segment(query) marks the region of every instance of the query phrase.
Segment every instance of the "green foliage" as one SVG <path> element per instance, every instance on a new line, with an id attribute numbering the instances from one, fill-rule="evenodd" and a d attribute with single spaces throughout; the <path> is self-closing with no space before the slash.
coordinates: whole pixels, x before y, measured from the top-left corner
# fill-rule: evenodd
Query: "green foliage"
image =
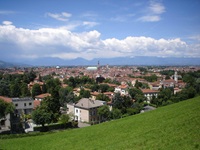
<path id="1" fill-rule="evenodd" d="M 116 93 L 113 98 L 112 100 L 113 106 L 113 108 L 122 109 L 123 107 L 123 98 L 124 97 L 120 96 L 120 93 Z"/>
<path id="2" fill-rule="evenodd" d="M 22 83 L 21 86 L 21 96 L 24 97 L 30 96 L 31 94 L 26 83 Z"/>
<path id="3" fill-rule="evenodd" d="M 34 97 L 43 93 L 42 92 L 40 85 L 36 83 L 36 84 L 33 85 L 32 90 L 32 97 Z"/>
<path id="4" fill-rule="evenodd" d="M 100 90 L 99 89 L 99 85 L 97 84 L 92 84 L 90 87 L 90 88 L 92 92 Z"/>
<path id="5" fill-rule="evenodd" d="M 74 88 L 80 86 L 87 84 L 94 84 L 95 83 L 94 79 L 92 79 L 87 76 L 84 76 L 80 77 L 71 77 L 67 80 L 66 80 L 63 82 Z"/>
<path id="6" fill-rule="evenodd" d="M 71 87 L 67 87 L 65 88 L 61 88 L 59 91 L 59 98 L 61 99 L 59 99 L 61 106 L 64 106 L 65 103 L 74 102 L 74 99 L 75 97 L 73 93 L 73 89 Z"/>
<path id="7" fill-rule="evenodd" d="M 110 116 L 110 111 L 108 106 L 106 105 L 102 105 L 104 106 L 99 107 L 97 111 L 97 113 L 100 117 L 100 119 L 101 117 L 103 121 L 109 120 Z"/>
<path id="8" fill-rule="evenodd" d="M 173 70 L 164 70 L 159 72 L 161 73 L 159 74 L 169 76 L 175 75 L 174 74 L 175 71 Z"/>
<path id="9" fill-rule="evenodd" d="M 67 114 L 62 114 L 60 117 L 59 121 L 64 124 L 67 124 L 69 122 L 70 118 L 71 117 Z"/>
<path id="10" fill-rule="evenodd" d="M 132 98 L 132 99 L 136 99 L 136 95 L 143 95 L 142 91 L 140 89 L 136 88 L 130 88 L 129 91 L 129 93 Z"/>
<path id="11" fill-rule="evenodd" d="M 145 77 L 143 78 L 149 82 L 153 82 L 157 81 L 157 76 L 154 74 L 150 76 L 143 76 Z"/>
<path id="12" fill-rule="evenodd" d="M 91 97 L 90 91 L 86 90 L 85 90 L 82 88 L 81 87 L 80 94 L 80 98 L 87 98 Z"/>
<path id="13" fill-rule="evenodd" d="M 47 108 L 48 107 L 46 107 L 42 105 L 38 107 L 32 112 L 32 118 L 35 123 L 39 125 L 42 125 L 44 127 L 45 124 L 50 124 L 52 120 L 51 117 L 53 114 L 50 110 L 50 113 Z"/>
<path id="14" fill-rule="evenodd" d="M 9 96 L 10 94 L 10 89 L 9 82 L 4 80 L 1 80 L 0 83 L 0 95 L 5 96 Z"/>
<path id="15" fill-rule="evenodd" d="M 144 75 L 147 71 L 147 69 L 143 67 L 137 67 L 137 68 L 139 71 L 144 73 Z"/>
<path id="16" fill-rule="evenodd" d="M 13 82 L 10 84 L 10 97 L 19 97 L 21 94 L 20 88 L 20 84 L 17 80 Z"/>
<path id="17" fill-rule="evenodd" d="M 110 101 L 110 99 L 107 95 L 100 93 L 102 94 L 98 94 L 96 97 L 97 101 L 98 100 L 106 101 L 106 102 Z"/>
<path id="18" fill-rule="evenodd" d="M 100 84 L 99 87 L 99 89 L 102 93 L 107 92 L 108 92 L 109 86 L 106 84 Z"/>
<path id="19" fill-rule="evenodd" d="M 12 103 L 8 103 L 1 99 L 0 100 L 0 119 L 4 117 L 9 113 L 15 112 L 14 111 L 14 107 Z"/>
<path id="20" fill-rule="evenodd" d="M 122 117 L 122 114 L 120 109 L 114 108 L 113 108 L 111 112 L 111 119 L 118 119 Z"/>

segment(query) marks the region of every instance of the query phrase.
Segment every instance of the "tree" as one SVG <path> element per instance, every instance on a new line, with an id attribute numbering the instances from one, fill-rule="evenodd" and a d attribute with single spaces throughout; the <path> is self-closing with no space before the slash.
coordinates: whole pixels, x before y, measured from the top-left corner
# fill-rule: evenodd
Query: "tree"
<path id="1" fill-rule="evenodd" d="M 10 82 L 1 80 L 0 83 L 0 95 L 5 96 L 9 96 L 10 94 L 10 90 L 9 83 Z"/>
<path id="2" fill-rule="evenodd" d="M 80 97 L 85 98 L 89 98 L 91 96 L 90 91 L 86 90 L 84 90 L 83 87 L 80 91 Z"/>
<path id="3" fill-rule="evenodd" d="M 42 125 L 43 129 L 44 132 L 45 129 L 45 124 L 50 124 L 52 120 L 51 118 L 52 114 L 51 110 L 50 113 L 47 108 L 43 105 L 42 105 L 38 107 L 32 112 L 32 117 L 33 121 L 37 124 Z"/>
<path id="4" fill-rule="evenodd" d="M 42 91 L 40 85 L 36 83 L 36 84 L 33 85 L 32 90 L 32 97 L 36 97 L 34 96 L 38 95 L 42 94 Z"/>
<path id="5" fill-rule="evenodd" d="M 65 88 L 61 88 L 59 91 L 59 95 L 60 99 L 59 99 L 61 106 L 64 106 L 64 102 L 65 103 L 71 102 L 67 99 L 68 94 L 72 91 L 72 88 L 71 87 L 67 87 Z M 69 97 L 68 96 L 68 98 L 69 98 Z"/>
<path id="6" fill-rule="evenodd" d="M 103 93 L 108 91 L 109 87 L 107 84 L 100 84 L 99 87 L 100 91 Z"/>
<path id="7" fill-rule="evenodd" d="M 27 72 L 27 76 L 29 80 L 29 82 L 32 81 L 37 77 L 35 72 L 34 72 L 32 68 L 31 70 L 28 74 Z"/>
<path id="8" fill-rule="evenodd" d="M 4 117 L 9 113 L 15 112 L 14 111 L 14 107 L 12 103 L 5 102 L 4 100 L 0 99 L 0 119 Z"/>
<path id="9" fill-rule="evenodd" d="M 134 98 L 135 100 L 135 96 L 138 95 L 143 95 L 142 91 L 140 89 L 134 88 L 130 88 L 129 91 L 129 93 L 133 100 Z"/>
<path id="10" fill-rule="evenodd" d="M 138 87 L 142 87 L 142 83 L 137 80 L 136 81 L 134 86 L 138 89 L 140 88 Z"/>
<path id="11" fill-rule="evenodd" d="M 15 82 L 11 83 L 10 88 L 10 96 L 13 97 L 18 97 L 22 94 L 20 94 L 21 90 L 20 92 L 20 86 L 18 82 L 17 81 L 13 81 Z"/>
<path id="12" fill-rule="evenodd" d="M 59 119 L 61 123 L 65 124 L 65 125 L 69 122 L 70 118 L 71 117 L 67 114 L 63 114 L 59 117 L 61 118 Z"/>
<path id="13" fill-rule="evenodd" d="M 120 93 L 116 93 L 113 98 L 112 101 L 113 104 L 113 108 L 122 109 L 123 107 L 123 97 L 120 96 Z"/>
<path id="14" fill-rule="evenodd" d="M 45 82 L 42 86 L 42 93 L 47 93 L 47 88 Z"/>
<path id="15" fill-rule="evenodd" d="M 98 100 L 106 101 L 106 102 L 110 101 L 110 98 L 106 95 L 101 93 L 97 95 L 96 98 Z"/>
<path id="16" fill-rule="evenodd" d="M 102 117 L 102 121 L 105 121 L 109 119 L 110 115 L 110 111 L 108 106 L 106 105 L 102 105 L 104 106 L 99 107 L 97 111 L 97 113 L 100 117 L 101 119 Z"/>
<path id="17" fill-rule="evenodd" d="M 51 96 L 47 97 L 41 102 L 43 102 L 42 105 L 44 105 L 46 107 L 46 111 L 48 112 L 52 112 L 51 119 L 52 122 L 57 122 L 60 115 L 60 110 L 61 104 L 60 106 L 59 99 L 57 98 L 52 97 L 54 96 L 49 97 Z"/>
<path id="18" fill-rule="evenodd" d="M 21 88 L 21 95 L 22 97 L 26 97 L 31 95 L 27 85 L 26 83 L 22 83 Z"/>
<path id="19" fill-rule="evenodd" d="M 96 78 L 96 83 L 102 83 L 105 79 L 105 78 L 101 76 Z"/>
<path id="20" fill-rule="evenodd" d="M 118 119 L 122 117 L 122 114 L 120 110 L 121 109 L 113 108 L 111 112 L 111 118 L 114 119 Z"/>

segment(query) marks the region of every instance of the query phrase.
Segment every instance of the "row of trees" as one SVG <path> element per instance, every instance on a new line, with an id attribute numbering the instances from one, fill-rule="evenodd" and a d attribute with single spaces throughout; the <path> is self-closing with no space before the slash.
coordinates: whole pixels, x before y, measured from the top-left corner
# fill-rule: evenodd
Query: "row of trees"
<path id="1" fill-rule="evenodd" d="M 34 80 L 36 76 L 36 74 L 32 69 L 30 72 L 26 72 L 23 74 L 5 74 L 1 73 L 0 76 L 0 95 L 10 97 L 23 97 L 30 96 L 31 94 L 28 88 L 27 84 Z"/>

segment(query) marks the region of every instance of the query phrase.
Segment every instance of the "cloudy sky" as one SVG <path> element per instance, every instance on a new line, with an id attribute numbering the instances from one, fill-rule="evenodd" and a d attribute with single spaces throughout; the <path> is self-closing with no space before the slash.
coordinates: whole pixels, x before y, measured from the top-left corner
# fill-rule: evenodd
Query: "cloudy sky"
<path id="1" fill-rule="evenodd" d="M 0 0 L 0 60 L 8 59 L 12 60 L 19 59 L 33 59 L 41 57 L 56 57 L 64 59 L 72 59 L 80 57 L 90 60 L 94 58 L 110 58 L 122 56 L 124 57 L 145 56 L 172 57 L 200 57 L 200 0 L 42 0 L 38 1 L 28 0 Z"/>

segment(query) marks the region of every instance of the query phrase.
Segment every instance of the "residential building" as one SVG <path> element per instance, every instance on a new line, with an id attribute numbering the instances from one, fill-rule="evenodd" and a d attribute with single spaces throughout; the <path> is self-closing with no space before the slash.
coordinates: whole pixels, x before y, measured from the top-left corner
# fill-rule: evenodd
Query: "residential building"
<path id="1" fill-rule="evenodd" d="M 149 102 L 151 101 L 153 97 L 157 98 L 159 91 L 148 89 L 142 89 L 142 91 L 144 95 L 147 99 L 147 103 L 151 103 Z"/>
<path id="2" fill-rule="evenodd" d="M 14 113 L 11 113 L 9 114 L 4 118 L 0 120 L 1 122 L 1 126 L 5 129 L 11 129 L 12 132 L 23 132 L 23 126 L 19 124 L 23 124 L 25 120 L 20 120 L 22 119 L 24 114 L 31 114 L 33 110 L 34 105 L 33 103 L 33 99 L 29 97 L 21 98 L 9 98 L 1 96 L 0 97 L 1 99 L 7 102 L 11 103 L 15 106 L 15 110 Z"/>
<path id="3" fill-rule="evenodd" d="M 120 93 L 122 95 L 127 95 L 128 93 L 128 85 L 124 84 L 125 85 L 121 85 L 117 87 L 116 86 L 114 92 L 116 93 Z"/>
<path id="4" fill-rule="evenodd" d="M 19 115 L 26 114 L 31 114 L 33 110 L 34 106 L 34 102 L 33 98 L 29 97 L 24 97 L 26 98 L 11 98 L 13 103 L 15 107 L 15 113 Z"/>
<path id="5" fill-rule="evenodd" d="M 104 101 L 98 100 L 94 100 L 87 98 L 82 98 L 82 100 L 81 98 L 77 104 L 67 104 L 68 110 L 68 114 L 74 112 L 75 120 L 79 121 L 80 122 L 86 122 L 94 124 L 98 123 L 102 121 L 100 115 L 99 117 L 97 112 L 98 108 L 106 104 L 106 102 Z"/>

